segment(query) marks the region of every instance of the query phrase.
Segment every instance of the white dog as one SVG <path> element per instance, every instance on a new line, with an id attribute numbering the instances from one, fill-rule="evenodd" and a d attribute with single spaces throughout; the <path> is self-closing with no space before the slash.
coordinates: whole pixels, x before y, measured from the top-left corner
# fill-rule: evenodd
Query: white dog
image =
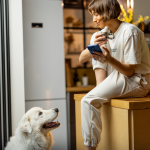
<path id="1" fill-rule="evenodd" d="M 6 150 L 50 150 L 53 144 L 53 139 L 52 135 L 50 131 L 60 126 L 60 124 L 57 120 L 57 122 L 51 122 L 57 118 L 59 111 L 57 108 L 52 109 L 48 110 L 44 110 L 40 108 L 36 107 L 35 107 L 31 109 L 23 116 L 23 117 L 20 122 L 18 128 L 16 129 L 15 136 L 11 137 L 5 149 Z"/>

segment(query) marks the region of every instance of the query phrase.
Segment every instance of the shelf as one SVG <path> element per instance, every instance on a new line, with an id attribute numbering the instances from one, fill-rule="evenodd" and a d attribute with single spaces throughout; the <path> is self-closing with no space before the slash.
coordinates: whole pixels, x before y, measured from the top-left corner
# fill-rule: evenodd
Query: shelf
<path id="1" fill-rule="evenodd" d="M 97 86 L 93 85 L 89 85 L 87 86 L 78 86 L 70 87 L 66 87 L 66 92 L 85 92 L 90 91 Z"/>
<path id="2" fill-rule="evenodd" d="M 86 20 L 85 16 L 86 12 L 85 11 L 87 7 L 89 2 L 91 1 L 89 0 L 81 0 L 77 1 L 77 2 L 74 6 L 73 4 L 70 0 L 70 2 L 68 1 L 67 0 L 65 4 L 64 2 L 64 6 L 67 6 L 63 8 L 65 9 L 70 7 L 73 8 L 71 7 L 75 8 L 77 3 L 78 6 L 78 4 L 81 5 L 77 7 L 80 8 L 82 11 L 82 25 L 80 27 L 76 27 L 72 25 L 74 24 L 66 24 L 64 28 L 65 33 L 73 34 L 77 34 L 75 35 L 77 36 L 81 34 L 83 35 L 83 49 L 86 49 L 87 43 L 86 39 L 89 35 L 86 34 L 90 34 L 92 36 L 93 33 L 98 31 L 101 29 L 93 26 L 88 25 L 89 27 L 86 27 L 86 23 L 85 18 Z M 85 3 L 86 1 L 86 5 Z M 81 6 L 83 7 L 80 7 Z"/>
<path id="3" fill-rule="evenodd" d="M 81 30 L 86 31 L 84 34 L 92 34 L 96 31 L 94 31 L 94 30 L 98 31 L 102 29 L 98 28 L 93 28 L 79 27 L 64 27 L 64 29 L 67 29 L 67 33 L 78 34 L 83 34 L 82 32 L 77 32 L 77 30 Z M 87 32 L 86 30 L 93 30 L 94 32 Z M 72 30 L 76 30 L 74 31 L 73 32 Z M 69 29 L 71 30 L 71 31 L 70 32 Z"/>
<path id="4" fill-rule="evenodd" d="M 84 30 L 89 30 L 87 29 L 94 30 L 100 30 L 100 28 L 93 28 L 81 27 L 64 27 L 64 29 L 75 29 L 79 30 L 77 29 Z"/>

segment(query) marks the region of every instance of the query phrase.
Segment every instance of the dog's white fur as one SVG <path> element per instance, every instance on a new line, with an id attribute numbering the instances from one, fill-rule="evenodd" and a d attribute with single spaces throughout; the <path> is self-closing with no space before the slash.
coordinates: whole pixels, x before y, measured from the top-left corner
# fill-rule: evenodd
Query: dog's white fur
<path id="1" fill-rule="evenodd" d="M 35 108 L 30 109 L 22 118 L 20 122 L 18 127 L 15 132 L 15 136 L 11 137 L 5 149 L 6 150 L 50 150 L 53 144 L 53 139 L 52 135 L 50 131 L 58 127 L 60 126 L 46 129 L 44 128 L 43 127 L 44 124 L 51 122 L 58 117 L 58 112 L 55 111 L 55 109 L 45 110 L 42 109 L 37 107 L 33 107 Z"/>

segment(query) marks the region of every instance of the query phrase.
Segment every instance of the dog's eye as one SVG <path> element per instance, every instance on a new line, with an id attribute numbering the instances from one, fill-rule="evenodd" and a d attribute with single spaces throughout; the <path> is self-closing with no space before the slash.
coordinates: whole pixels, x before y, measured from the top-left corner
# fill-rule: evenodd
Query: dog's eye
<path id="1" fill-rule="evenodd" d="M 39 116 L 43 114 L 42 112 L 39 112 Z"/>

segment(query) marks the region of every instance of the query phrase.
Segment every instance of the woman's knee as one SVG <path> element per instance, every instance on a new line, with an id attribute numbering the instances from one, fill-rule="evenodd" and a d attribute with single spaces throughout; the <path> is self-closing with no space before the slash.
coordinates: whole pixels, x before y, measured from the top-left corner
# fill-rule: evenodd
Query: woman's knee
<path id="1" fill-rule="evenodd" d="M 83 107 L 87 108 L 91 105 L 90 104 L 91 99 L 88 94 L 86 94 L 81 100 L 81 107 Z"/>
<path id="2" fill-rule="evenodd" d="M 101 101 L 99 100 L 93 100 L 89 103 L 97 109 L 100 109 L 102 106 Z"/>
<path id="3" fill-rule="evenodd" d="M 81 100 L 81 105 L 83 105 L 87 102 L 87 98 L 86 100 L 85 95 Z"/>
<path id="4" fill-rule="evenodd" d="M 100 100 L 95 97 L 96 98 L 86 95 L 81 99 L 81 107 L 84 107 L 86 105 L 93 106 L 98 109 L 102 106 L 101 105 Z"/>

